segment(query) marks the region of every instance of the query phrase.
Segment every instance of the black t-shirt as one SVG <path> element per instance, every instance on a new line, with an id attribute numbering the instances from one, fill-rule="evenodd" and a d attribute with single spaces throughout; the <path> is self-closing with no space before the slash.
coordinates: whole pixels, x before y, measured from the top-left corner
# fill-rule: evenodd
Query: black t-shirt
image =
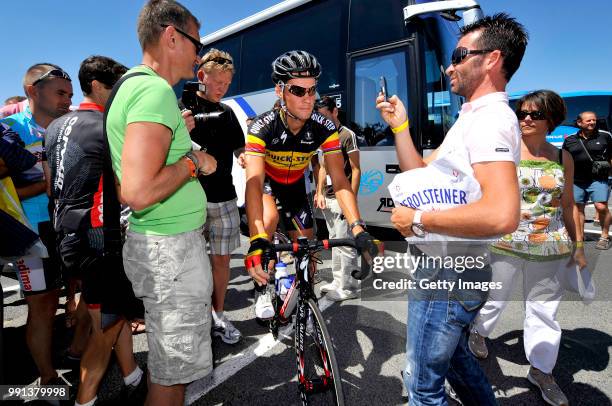
<path id="1" fill-rule="evenodd" d="M 53 218 L 55 230 L 63 233 L 82 232 L 103 225 L 102 212 L 102 176 L 104 157 L 103 120 L 103 112 L 92 109 L 97 105 L 89 104 L 81 104 L 79 110 L 67 114 L 53 121 L 48 127 L 45 138 L 45 147 L 50 170 L 51 192 L 51 197 L 54 201 L 54 213 Z"/>
<path id="2" fill-rule="evenodd" d="M 607 175 L 597 177 L 592 174 L 592 162 L 582 146 L 583 144 L 594 161 L 609 161 L 612 157 L 612 136 L 608 131 L 599 130 L 597 134 L 587 139 L 582 138 L 576 133 L 566 138 L 562 148 L 566 150 L 572 155 L 574 162 L 574 183 L 586 184 L 595 181 L 607 181 Z M 581 145 L 580 138 L 583 141 Z"/>
<path id="3" fill-rule="evenodd" d="M 196 121 L 196 128 L 190 133 L 192 140 L 201 146 L 217 160 L 217 169 L 213 174 L 206 176 L 200 176 L 199 179 L 206 193 L 207 201 L 216 203 L 228 201 L 237 197 L 232 178 L 233 154 L 234 150 L 245 147 L 244 134 L 239 122 L 231 108 L 221 103 L 214 103 L 197 96 L 197 106 L 192 110 L 193 114 L 217 112 L 223 112 L 218 118 L 208 118 L 201 124 Z"/>

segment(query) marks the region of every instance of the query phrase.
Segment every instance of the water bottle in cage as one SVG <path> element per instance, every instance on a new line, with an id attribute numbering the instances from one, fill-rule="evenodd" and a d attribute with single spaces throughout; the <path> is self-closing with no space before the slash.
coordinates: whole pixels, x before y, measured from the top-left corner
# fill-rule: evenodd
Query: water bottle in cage
<path id="1" fill-rule="evenodd" d="M 286 264 L 279 260 L 275 266 L 275 282 L 276 294 L 280 297 L 281 301 L 285 299 L 286 295 L 290 288 L 293 280 L 288 273 Z"/>

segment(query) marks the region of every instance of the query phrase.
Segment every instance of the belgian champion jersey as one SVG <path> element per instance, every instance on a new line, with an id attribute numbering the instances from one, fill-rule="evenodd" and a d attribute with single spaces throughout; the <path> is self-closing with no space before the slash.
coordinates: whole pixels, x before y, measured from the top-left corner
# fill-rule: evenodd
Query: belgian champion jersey
<path id="1" fill-rule="evenodd" d="M 312 157 L 319 148 L 324 154 L 341 153 L 339 138 L 337 130 L 333 122 L 317 112 L 313 112 L 297 135 L 293 135 L 289 130 L 282 110 L 272 110 L 257 117 L 249 128 L 245 150 L 247 155 L 264 156 L 266 175 L 277 183 L 286 184 L 292 184 L 301 179 Z"/>

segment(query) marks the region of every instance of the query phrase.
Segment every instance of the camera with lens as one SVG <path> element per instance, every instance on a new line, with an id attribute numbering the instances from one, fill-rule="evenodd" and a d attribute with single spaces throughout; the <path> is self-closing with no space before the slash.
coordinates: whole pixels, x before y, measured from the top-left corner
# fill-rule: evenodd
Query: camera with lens
<path id="1" fill-rule="evenodd" d="M 206 85 L 197 81 L 190 81 L 185 83 L 181 98 L 182 103 L 186 109 L 188 109 L 195 113 L 196 111 L 200 111 L 202 109 L 198 106 L 197 93 L 198 91 L 206 94 Z M 214 112 L 193 114 L 195 120 L 196 128 L 200 127 L 210 120 L 215 120 L 221 118 L 225 111 L 216 111 Z"/>

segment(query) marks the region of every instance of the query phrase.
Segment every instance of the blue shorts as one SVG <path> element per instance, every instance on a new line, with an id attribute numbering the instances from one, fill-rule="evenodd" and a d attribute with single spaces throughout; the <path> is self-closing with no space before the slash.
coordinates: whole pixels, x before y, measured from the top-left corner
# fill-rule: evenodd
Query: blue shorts
<path id="1" fill-rule="evenodd" d="M 573 184 L 574 197 L 576 204 L 586 204 L 589 200 L 592 202 L 607 202 L 609 197 L 609 191 L 608 182 L 604 181 L 594 181 L 589 184 Z"/>

